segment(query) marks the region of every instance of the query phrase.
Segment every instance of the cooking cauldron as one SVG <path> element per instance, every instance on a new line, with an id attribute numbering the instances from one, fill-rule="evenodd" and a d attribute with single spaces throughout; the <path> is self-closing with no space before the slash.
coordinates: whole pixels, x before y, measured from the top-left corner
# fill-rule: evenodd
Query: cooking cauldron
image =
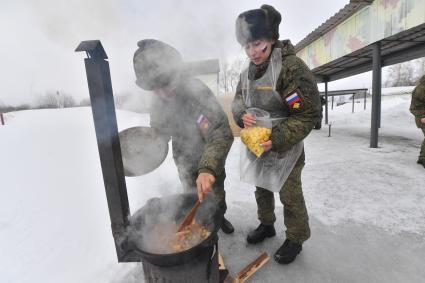
<path id="1" fill-rule="evenodd" d="M 130 249 L 140 254 L 142 258 L 155 265 L 164 267 L 183 264 L 192 260 L 208 252 L 212 257 L 218 238 L 217 233 L 221 225 L 223 216 L 218 208 L 217 201 L 212 194 L 208 194 L 198 209 L 195 218 L 197 222 L 205 226 L 211 233 L 208 237 L 198 244 L 187 250 L 175 253 L 165 254 L 156 254 L 146 251 L 146 247 L 143 246 L 143 234 L 144 229 L 150 229 L 155 225 L 165 221 L 180 223 L 196 202 L 198 198 L 197 194 L 180 194 L 159 198 L 153 198 L 148 200 L 146 204 L 131 216 L 127 240 L 122 243 L 122 248 L 126 250 Z"/>

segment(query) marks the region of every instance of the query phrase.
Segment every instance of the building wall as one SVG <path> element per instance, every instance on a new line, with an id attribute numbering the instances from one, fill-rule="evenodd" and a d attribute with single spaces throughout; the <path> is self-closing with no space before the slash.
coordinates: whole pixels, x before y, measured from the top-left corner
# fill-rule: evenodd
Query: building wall
<path id="1" fill-rule="evenodd" d="M 204 75 L 201 75 L 195 76 L 199 79 L 205 83 L 211 90 L 214 94 L 216 97 L 218 94 L 218 74 L 208 74 Z"/>
<path id="2" fill-rule="evenodd" d="M 327 63 L 382 39 L 419 25 L 425 23 L 425 0 L 376 0 L 370 5 L 365 7 L 331 30 L 298 52 L 297 55 L 303 59 L 311 69 Z"/>

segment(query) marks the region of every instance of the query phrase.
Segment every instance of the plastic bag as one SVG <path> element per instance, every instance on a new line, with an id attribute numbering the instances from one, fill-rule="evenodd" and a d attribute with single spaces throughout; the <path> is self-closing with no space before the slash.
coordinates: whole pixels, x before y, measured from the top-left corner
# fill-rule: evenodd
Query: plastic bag
<path id="1" fill-rule="evenodd" d="M 242 129 L 240 133 L 241 141 L 246 145 L 248 149 L 258 157 L 259 157 L 264 153 L 264 149 L 261 144 L 269 140 L 271 135 L 271 128 L 272 124 L 269 120 L 270 114 L 266 111 L 256 108 L 248 108 L 247 113 L 252 115 L 256 118 L 256 122 L 253 126 Z"/>
<path id="2" fill-rule="evenodd" d="M 251 108 L 246 111 L 256 117 L 256 123 L 251 127 L 241 130 L 241 140 L 246 146 L 241 147 L 240 170 L 241 181 L 275 192 L 279 192 L 302 152 L 303 146 L 303 142 L 299 142 L 290 149 L 283 153 L 279 153 L 272 151 L 264 152 L 264 150 L 260 145 L 261 152 L 256 146 L 263 142 L 269 140 L 272 130 L 272 121 L 287 119 L 285 118 L 270 118 L 269 112 L 256 108 Z M 264 130 L 268 130 L 267 135 L 259 133 Z"/>

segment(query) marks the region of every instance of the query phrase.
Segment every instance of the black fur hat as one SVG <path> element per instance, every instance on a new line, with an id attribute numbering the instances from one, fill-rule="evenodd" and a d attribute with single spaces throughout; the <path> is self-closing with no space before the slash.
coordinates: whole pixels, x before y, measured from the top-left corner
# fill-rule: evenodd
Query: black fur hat
<path id="1" fill-rule="evenodd" d="M 269 5 L 262 5 L 260 9 L 249 10 L 242 13 L 237 17 L 236 24 L 236 35 L 238 42 L 242 45 L 255 40 L 264 38 L 278 40 L 279 38 L 279 25 L 281 21 L 281 14 L 273 7 Z"/>
<path id="2" fill-rule="evenodd" d="M 136 84 L 140 87 L 146 90 L 155 90 L 169 85 L 178 74 L 182 64 L 182 57 L 178 51 L 166 43 L 153 39 L 145 39 L 138 42 L 137 44 L 139 48 L 135 51 L 133 59 L 134 68 L 137 80 L 136 79 Z"/>

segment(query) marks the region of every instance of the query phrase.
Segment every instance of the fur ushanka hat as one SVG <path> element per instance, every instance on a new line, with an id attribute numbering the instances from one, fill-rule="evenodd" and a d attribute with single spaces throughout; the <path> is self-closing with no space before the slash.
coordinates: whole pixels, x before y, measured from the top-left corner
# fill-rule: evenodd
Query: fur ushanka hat
<path id="1" fill-rule="evenodd" d="M 269 39 L 278 40 L 279 36 L 279 25 L 281 21 L 281 14 L 273 7 L 269 5 L 262 5 L 260 9 L 249 10 L 242 13 L 237 17 L 236 24 L 236 37 L 238 42 L 242 45 L 244 45 L 252 41 L 265 38 L 265 39 Z"/>

